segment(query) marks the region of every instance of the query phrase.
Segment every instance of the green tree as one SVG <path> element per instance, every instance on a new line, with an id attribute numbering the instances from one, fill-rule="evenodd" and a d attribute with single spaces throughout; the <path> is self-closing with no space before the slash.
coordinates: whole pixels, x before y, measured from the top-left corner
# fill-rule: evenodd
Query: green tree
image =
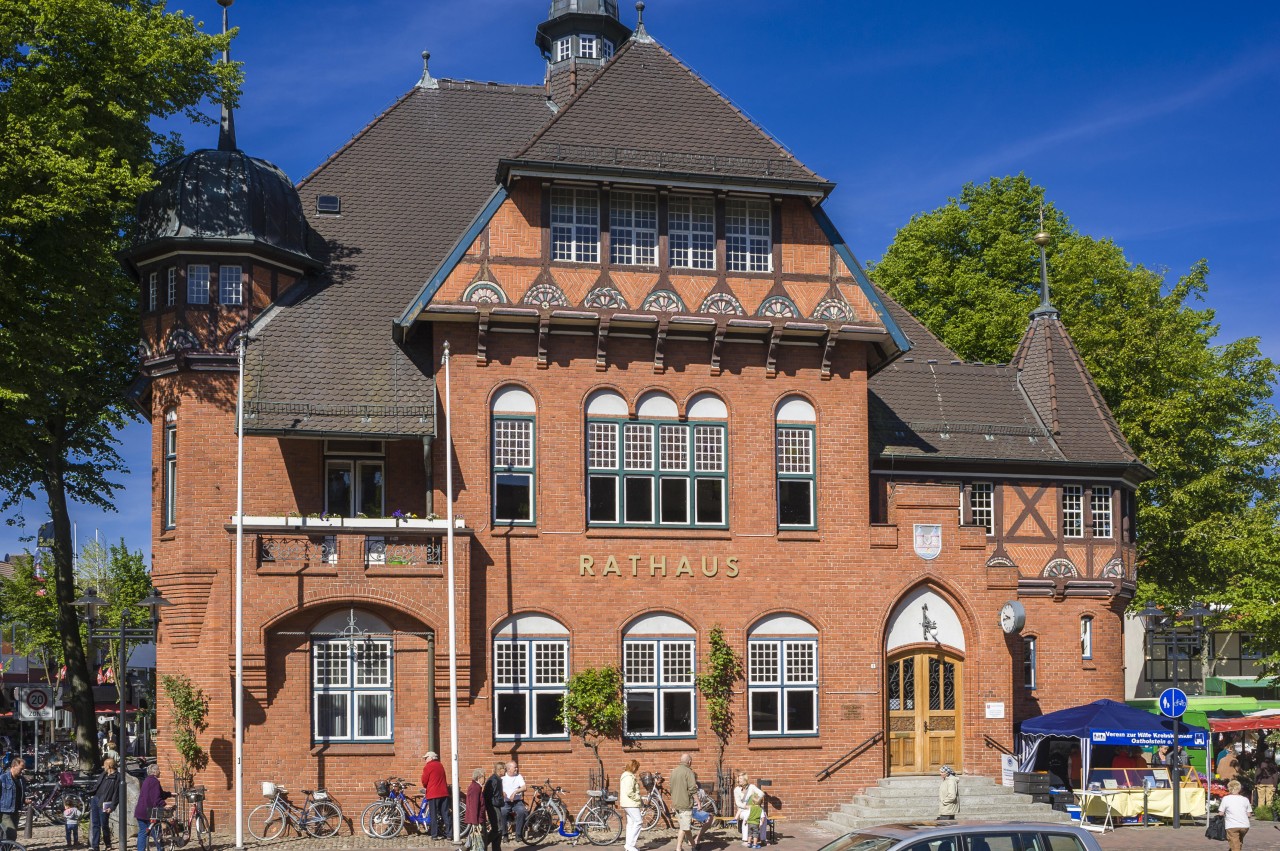
<path id="1" fill-rule="evenodd" d="M 1280 492 L 1273 472 L 1280 454 L 1280 428 L 1271 400 L 1277 365 L 1260 353 L 1257 338 L 1221 341 L 1213 310 L 1207 307 L 1208 265 L 1203 259 L 1177 280 L 1129 261 L 1114 242 L 1081 234 L 1030 180 L 1022 175 L 966 185 L 959 196 L 933 212 L 916 215 L 898 234 L 881 261 L 870 269 L 873 279 L 965 360 L 1008 362 L 1039 299 L 1038 249 L 1033 243 L 1041 203 L 1051 241 L 1048 250 L 1052 300 L 1130 445 L 1157 475 L 1139 488 L 1137 531 L 1140 564 L 1138 606 L 1150 598 L 1180 608 L 1195 596 L 1230 609 L 1232 625 L 1280 638 L 1280 570 L 1277 522 Z"/>
<path id="2" fill-rule="evenodd" d="M 13 574 L 9 577 L 0 577 L 0 629 L 11 635 L 15 653 L 33 658 L 42 666 L 49 684 L 53 686 L 62 663 L 62 644 L 57 625 L 57 606 L 48 581 L 37 568 L 35 560 L 30 554 L 13 557 Z"/>
<path id="3" fill-rule="evenodd" d="M 622 687 L 623 683 L 621 672 L 616 667 L 585 668 L 571 676 L 567 682 L 560 717 L 570 734 L 580 736 L 584 744 L 592 750 L 599 768 L 602 786 L 607 786 L 608 780 L 598 749 L 603 740 L 621 737 L 625 710 Z"/>
<path id="4" fill-rule="evenodd" d="M 113 434 L 126 419 L 125 393 L 135 372 L 132 350 L 136 334 L 136 289 L 117 262 L 138 196 L 153 186 L 154 165 L 177 152 L 177 139 L 158 134 L 151 123 L 180 113 L 201 121 L 196 107 L 207 99 L 233 99 L 240 75 L 235 67 L 215 63 L 230 36 L 206 35 L 191 17 L 166 11 L 163 0 L 8 0 L 0 5 L 0 487 L 5 511 L 41 490 L 53 525 L 52 574 L 58 608 L 57 617 L 82 766 L 97 758 L 91 683 L 76 618 L 69 500 L 109 509 L 118 486 L 111 477 L 122 469 Z"/>
<path id="5" fill-rule="evenodd" d="M 709 656 L 704 672 L 697 675 L 695 681 L 698 692 L 702 695 L 710 728 L 717 739 L 717 779 L 723 774 L 723 758 L 725 749 L 734 731 L 733 701 L 735 685 L 743 678 L 742 658 L 725 638 L 723 629 L 716 623 L 709 633 Z"/>
<path id="6" fill-rule="evenodd" d="M 208 761 L 208 754 L 199 743 L 197 735 L 207 729 L 208 698 L 186 675 L 174 675 L 165 675 L 160 678 L 161 685 L 173 708 L 172 723 L 172 739 L 181 762 L 177 771 L 178 776 L 190 779 L 196 771 L 204 768 Z"/>

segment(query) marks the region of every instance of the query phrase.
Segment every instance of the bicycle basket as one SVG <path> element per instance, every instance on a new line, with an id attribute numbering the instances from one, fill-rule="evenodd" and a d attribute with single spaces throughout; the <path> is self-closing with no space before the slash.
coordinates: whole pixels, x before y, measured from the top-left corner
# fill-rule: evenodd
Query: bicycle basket
<path id="1" fill-rule="evenodd" d="M 262 793 L 264 797 L 275 797 L 277 789 L 275 782 L 266 781 L 262 781 Z"/>
<path id="2" fill-rule="evenodd" d="M 163 820 L 168 820 L 174 818 L 175 810 L 170 807 L 154 807 L 149 810 L 149 818 L 154 821 Z"/>
<path id="3" fill-rule="evenodd" d="M 375 782 L 375 790 L 377 795 L 381 798 L 387 798 L 390 794 L 390 784 L 384 780 Z"/>
<path id="4" fill-rule="evenodd" d="M 325 801 L 329 800 L 330 796 L 325 790 L 317 790 L 313 792 L 312 797 L 314 801 Z"/>
<path id="5" fill-rule="evenodd" d="M 58 776 L 60 785 L 64 787 L 69 787 L 75 785 L 75 774 L 70 771 L 62 771 Z"/>
<path id="6" fill-rule="evenodd" d="M 655 778 L 652 772 L 644 772 L 640 775 L 639 779 L 643 787 L 648 791 L 652 791 L 655 784 Z"/>
<path id="7" fill-rule="evenodd" d="M 193 803 L 202 802 L 205 798 L 205 787 L 198 787 L 187 790 L 184 795 L 188 801 Z"/>

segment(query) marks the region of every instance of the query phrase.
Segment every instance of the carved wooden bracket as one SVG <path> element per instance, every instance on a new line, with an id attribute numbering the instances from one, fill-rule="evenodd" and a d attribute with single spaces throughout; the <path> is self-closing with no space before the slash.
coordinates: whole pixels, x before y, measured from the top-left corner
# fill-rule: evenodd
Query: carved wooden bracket
<path id="1" fill-rule="evenodd" d="M 821 379 L 828 380 L 832 378 L 831 366 L 834 350 L 838 337 L 837 331 L 832 330 L 828 330 L 824 343 L 821 367 Z"/>
<path id="2" fill-rule="evenodd" d="M 776 367 L 776 361 L 783 330 L 781 325 L 776 325 L 772 330 L 769 342 L 767 348 L 766 371 L 766 376 L 771 378 L 776 376 L 777 372 Z"/>
<path id="3" fill-rule="evenodd" d="M 547 369 L 549 365 L 548 362 L 548 354 L 550 319 L 548 315 L 544 315 L 539 318 L 537 341 L 537 367 L 540 369 Z"/>
<path id="4" fill-rule="evenodd" d="M 489 323 L 489 315 L 487 311 L 481 311 L 478 322 L 477 331 L 477 337 L 476 360 L 478 366 L 482 367 L 487 366 L 487 350 Z"/>
<path id="5" fill-rule="evenodd" d="M 665 372 L 665 344 L 669 328 L 669 320 L 665 317 L 660 318 L 655 337 L 654 360 L 654 373 L 661 374 Z"/>
<path id="6" fill-rule="evenodd" d="M 720 365 L 721 359 L 722 347 L 726 331 L 723 326 L 717 325 L 713 338 L 710 362 L 710 375 L 717 376 L 721 374 L 721 369 Z"/>
<path id="7" fill-rule="evenodd" d="M 609 330 L 609 318 L 602 316 L 599 321 L 597 342 L 596 371 L 604 372 L 607 367 L 607 350 Z"/>

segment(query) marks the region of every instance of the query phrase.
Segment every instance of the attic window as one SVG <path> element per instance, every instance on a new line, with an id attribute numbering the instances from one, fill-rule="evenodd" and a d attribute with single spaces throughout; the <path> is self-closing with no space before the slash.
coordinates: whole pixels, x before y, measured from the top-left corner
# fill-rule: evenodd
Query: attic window
<path id="1" fill-rule="evenodd" d="M 606 39 L 601 41 L 602 54 L 602 58 L 606 60 L 610 59 L 613 57 L 615 50 L 613 43 Z"/>
<path id="2" fill-rule="evenodd" d="M 572 37 L 566 36 L 558 40 L 555 44 L 555 57 L 554 61 L 558 63 L 569 59 L 572 53 Z"/>
<path id="3" fill-rule="evenodd" d="M 334 195 L 320 195 L 316 197 L 316 212 L 324 214 L 338 214 L 341 210 L 341 205 L 340 196 Z"/>
<path id="4" fill-rule="evenodd" d="M 596 35 L 584 34 L 579 36 L 579 58 L 595 59 L 600 58 L 599 53 L 599 40 Z"/>

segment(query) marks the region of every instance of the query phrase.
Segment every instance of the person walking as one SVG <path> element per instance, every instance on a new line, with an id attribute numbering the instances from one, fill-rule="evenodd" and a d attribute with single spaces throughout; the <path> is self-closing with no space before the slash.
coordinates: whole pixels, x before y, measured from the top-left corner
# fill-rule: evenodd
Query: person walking
<path id="1" fill-rule="evenodd" d="M 466 791 L 465 800 L 464 823 L 471 826 L 471 837 L 468 841 L 468 847 L 477 848 L 482 848 L 482 834 L 485 815 L 484 795 L 482 781 L 486 778 L 483 769 L 477 768 L 473 772 L 471 781 Z"/>
<path id="2" fill-rule="evenodd" d="M 19 816 L 26 798 L 26 785 L 22 775 L 25 765 L 24 758 L 16 757 L 11 762 L 6 771 L 0 772 L 0 839 L 16 842 Z"/>
<path id="3" fill-rule="evenodd" d="M 1253 809 L 1248 799 L 1240 794 L 1242 786 L 1239 780 L 1232 780 L 1227 784 L 1228 794 L 1222 798 L 1219 807 L 1219 813 L 1223 818 L 1230 851 L 1242 851 L 1244 838 L 1250 827 L 1250 819 Z"/>
<path id="4" fill-rule="evenodd" d="M 691 851 L 697 851 L 698 844 L 709 823 L 709 817 L 700 823 L 700 828 L 696 837 L 693 834 L 694 809 L 699 789 L 696 776 L 691 767 L 693 755 L 685 753 L 680 756 L 679 765 L 672 771 L 670 781 L 670 790 L 672 798 L 672 806 L 677 815 L 678 831 L 675 851 L 682 851 L 687 833 Z"/>
<path id="5" fill-rule="evenodd" d="M 506 764 L 506 770 L 502 780 L 503 805 L 501 811 L 501 823 L 504 827 L 511 812 L 515 813 L 514 837 L 518 840 L 522 837 L 524 824 L 528 812 L 524 799 L 526 785 L 523 776 L 519 773 L 517 763 L 509 760 Z"/>
<path id="6" fill-rule="evenodd" d="M 959 782 L 955 772 L 950 765 L 942 765 L 939 770 L 942 779 L 939 789 L 939 820 L 954 820 L 959 812 L 958 800 L 959 796 Z"/>
<path id="7" fill-rule="evenodd" d="M 64 806 L 63 819 L 65 826 L 65 848 L 79 848 L 79 823 L 83 812 L 72 802 L 68 801 Z"/>
<path id="8" fill-rule="evenodd" d="M 89 844 L 92 851 L 100 851 L 100 843 L 105 837 L 105 844 L 109 848 L 113 845 L 112 841 L 109 815 L 114 811 L 119 800 L 119 785 L 120 777 L 115 759 L 107 756 L 102 763 L 103 771 L 92 789 L 89 808 L 90 822 Z"/>
<path id="9" fill-rule="evenodd" d="M 753 804 L 759 805 L 763 800 L 763 792 L 754 784 L 750 783 L 747 772 L 740 772 L 737 776 L 734 791 L 735 817 L 740 823 L 743 846 L 749 845 L 749 829 L 748 820 L 751 808 Z"/>
<path id="10" fill-rule="evenodd" d="M 633 758 L 626 765 L 620 778 L 619 789 L 619 803 L 626 817 L 626 829 L 624 845 L 624 851 L 637 851 L 636 843 L 641 831 L 641 809 L 642 803 L 638 776 L 639 762 Z"/>
<path id="11" fill-rule="evenodd" d="M 423 757 L 425 762 L 421 777 L 421 782 L 428 807 L 430 822 L 430 838 L 436 839 L 451 838 L 451 826 L 445 826 L 446 808 L 449 792 L 444 768 L 436 752 L 428 751 Z"/>
<path id="12" fill-rule="evenodd" d="M 1274 801 L 1277 782 L 1280 778 L 1280 768 L 1278 768 L 1274 759 L 1264 755 L 1258 764 L 1255 775 L 1255 782 L 1256 802 L 1259 807 L 1265 806 L 1270 807 Z"/>
<path id="13" fill-rule="evenodd" d="M 502 779 L 505 773 L 505 767 L 504 763 L 499 762 L 494 765 L 493 773 L 484 784 L 483 793 L 484 804 L 488 818 L 490 828 L 486 841 L 490 851 L 500 851 L 502 838 L 505 831 L 505 823 L 501 813 L 504 802 Z"/>
<path id="14" fill-rule="evenodd" d="M 146 851 L 150 824 L 150 814 L 153 809 L 161 807 L 164 801 L 171 797 L 171 793 L 162 789 L 159 779 L 160 770 L 158 764 L 153 763 L 147 769 L 146 776 L 141 785 L 138 796 L 138 800 L 134 810 L 134 816 L 138 824 L 137 845 L 137 851 Z"/>

